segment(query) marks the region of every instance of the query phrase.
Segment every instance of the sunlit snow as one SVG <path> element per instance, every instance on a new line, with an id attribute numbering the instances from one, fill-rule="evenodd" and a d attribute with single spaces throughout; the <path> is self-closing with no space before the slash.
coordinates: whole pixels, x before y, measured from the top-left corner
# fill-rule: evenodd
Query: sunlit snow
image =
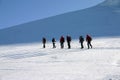
<path id="1" fill-rule="evenodd" d="M 45 50 L 44 48 L 43 50 L 42 45 L 41 43 L 21 44 L 4 46 L 0 46 L 0 80 L 120 80 L 120 39 L 119 37 L 116 37 L 112 38 L 99 38 L 93 39 L 92 43 L 93 45 L 93 49 L 87 49 L 86 42 L 84 42 L 85 49 L 80 49 L 80 45 L 78 40 L 75 40 L 71 42 L 72 47 L 71 49 L 67 49 L 67 46 L 65 42 L 65 47 L 64 49 L 60 49 L 59 42 L 56 43 L 57 47 L 58 48 L 54 49 L 52 48 L 52 44 L 51 42 L 47 43 Z"/>

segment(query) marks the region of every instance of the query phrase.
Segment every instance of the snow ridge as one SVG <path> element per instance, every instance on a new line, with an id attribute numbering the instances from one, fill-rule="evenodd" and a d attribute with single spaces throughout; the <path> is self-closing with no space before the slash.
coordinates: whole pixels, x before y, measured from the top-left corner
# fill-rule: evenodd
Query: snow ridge
<path id="1" fill-rule="evenodd" d="M 101 5 L 108 6 L 119 6 L 120 8 L 120 0 L 106 0 L 106 1 L 101 4 Z"/>

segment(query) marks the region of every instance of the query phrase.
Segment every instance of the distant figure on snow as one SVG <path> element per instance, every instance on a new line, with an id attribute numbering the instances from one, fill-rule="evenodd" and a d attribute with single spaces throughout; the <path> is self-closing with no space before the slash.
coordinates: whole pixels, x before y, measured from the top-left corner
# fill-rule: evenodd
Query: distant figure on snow
<path id="1" fill-rule="evenodd" d="M 92 49 L 92 44 L 91 43 L 92 39 L 90 35 L 86 35 L 86 38 L 88 49 L 91 47 Z"/>
<path id="2" fill-rule="evenodd" d="M 44 37 L 42 38 L 43 48 L 47 47 L 45 46 L 46 42 L 46 38 Z"/>
<path id="3" fill-rule="evenodd" d="M 84 48 L 83 44 L 84 40 L 83 36 L 80 36 L 79 39 L 79 41 L 81 45 L 81 49 L 83 49 Z"/>
<path id="4" fill-rule="evenodd" d="M 55 42 L 56 42 L 55 38 L 52 38 L 53 48 L 56 48 Z"/>
<path id="5" fill-rule="evenodd" d="M 71 47 L 70 42 L 71 44 L 71 36 L 66 36 L 67 43 L 68 45 L 68 49 L 72 48 Z"/>
<path id="6" fill-rule="evenodd" d="M 61 36 L 60 40 L 60 44 L 62 50 L 64 48 L 64 44 L 65 40 L 63 36 Z"/>

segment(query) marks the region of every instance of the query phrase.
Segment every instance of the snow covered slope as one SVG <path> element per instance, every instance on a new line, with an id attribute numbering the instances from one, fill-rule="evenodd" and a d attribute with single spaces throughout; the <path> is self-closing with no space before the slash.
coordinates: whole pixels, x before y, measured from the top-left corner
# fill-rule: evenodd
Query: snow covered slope
<path id="1" fill-rule="evenodd" d="M 107 0 L 103 3 L 102 4 L 102 5 L 107 6 L 115 6 L 120 7 L 120 0 Z"/>
<path id="2" fill-rule="evenodd" d="M 120 36 L 120 16 L 120 7 L 117 5 L 120 5 L 119 2 L 119 0 L 106 0 L 106 1 L 94 7 L 78 11 L 67 13 L 44 19 L 31 22 L 19 25 L 9 28 L 1 30 L 0 31 L 0 44 L 2 45 L 7 44 L 22 43 L 26 43 L 40 41 L 43 36 L 44 36 L 48 39 L 51 40 L 52 37 L 54 37 L 58 39 L 62 35 L 70 35 L 74 38 L 78 38 L 80 36 L 78 35 L 83 35 L 90 34 L 95 37 L 104 36 Z M 114 5 L 111 5 L 111 3 L 114 3 Z M 118 6 L 115 6 L 116 5 Z"/>
<path id="3" fill-rule="evenodd" d="M 106 38 L 94 39 L 92 43 L 94 47 L 95 48 L 87 50 L 85 45 L 85 49 L 80 49 L 80 43 L 79 45 L 78 41 L 73 41 L 72 44 L 72 49 L 66 49 L 68 48 L 62 49 L 59 48 L 59 43 L 57 43 L 57 47 L 56 49 L 52 49 L 52 44 L 50 43 L 47 44 L 47 48 L 45 49 L 42 48 L 42 44 L 38 43 L 27 44 L 15 45 L 4 46 L 0 46 L 0 80 L 120 80 L 120 37 L 116 38 Z M 83 44 L 86 45 L 86 43 Z"/>

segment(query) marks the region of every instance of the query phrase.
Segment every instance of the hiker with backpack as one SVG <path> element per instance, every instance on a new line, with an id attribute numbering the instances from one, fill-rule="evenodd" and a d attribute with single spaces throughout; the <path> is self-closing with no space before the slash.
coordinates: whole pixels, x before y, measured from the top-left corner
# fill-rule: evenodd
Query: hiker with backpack
<path id="1" fill-rule="evenodd" d="M 70 45 L 71 41 L 71 36 L 66 36 L 66 40 L 68 45 L 68 49 L 72 48 L 71 47 L 71 43 Z"/>
<path id="2" fill-rule="evenodd" d="M 61 36 L 60 40 L 60 44 L 62 50 L 64 48 L 64 44 L 65 40 L 63 36 Z"/>
<path id="3" fill-rule="evenodd" d="M 47 47 L 45 46 L 46 42 L 46 38 L 44 37 L 42 38 L 43 48 Z"/>
<path id="4" fill-rule="evenodd" d="M 80 36 L 79 38 L 79 42 L 81 45 L 81 49 L 85 48 L 84 47 L 83 44 L 84 40 L 83 36 Z"/>
<path id="5" fill-rule="evenodd" d="M 55 42 L 56 42 L 55 38 L 52 38 L 53 48 L 56 48 Z"/>
<path id="6" fill-rule="evenodd" d="M 90 35 L 86 35 L 86 38 L 88 49 L 91 47 L 92 49 L 92 44 L 91 43 L 92 39 Z"/>

